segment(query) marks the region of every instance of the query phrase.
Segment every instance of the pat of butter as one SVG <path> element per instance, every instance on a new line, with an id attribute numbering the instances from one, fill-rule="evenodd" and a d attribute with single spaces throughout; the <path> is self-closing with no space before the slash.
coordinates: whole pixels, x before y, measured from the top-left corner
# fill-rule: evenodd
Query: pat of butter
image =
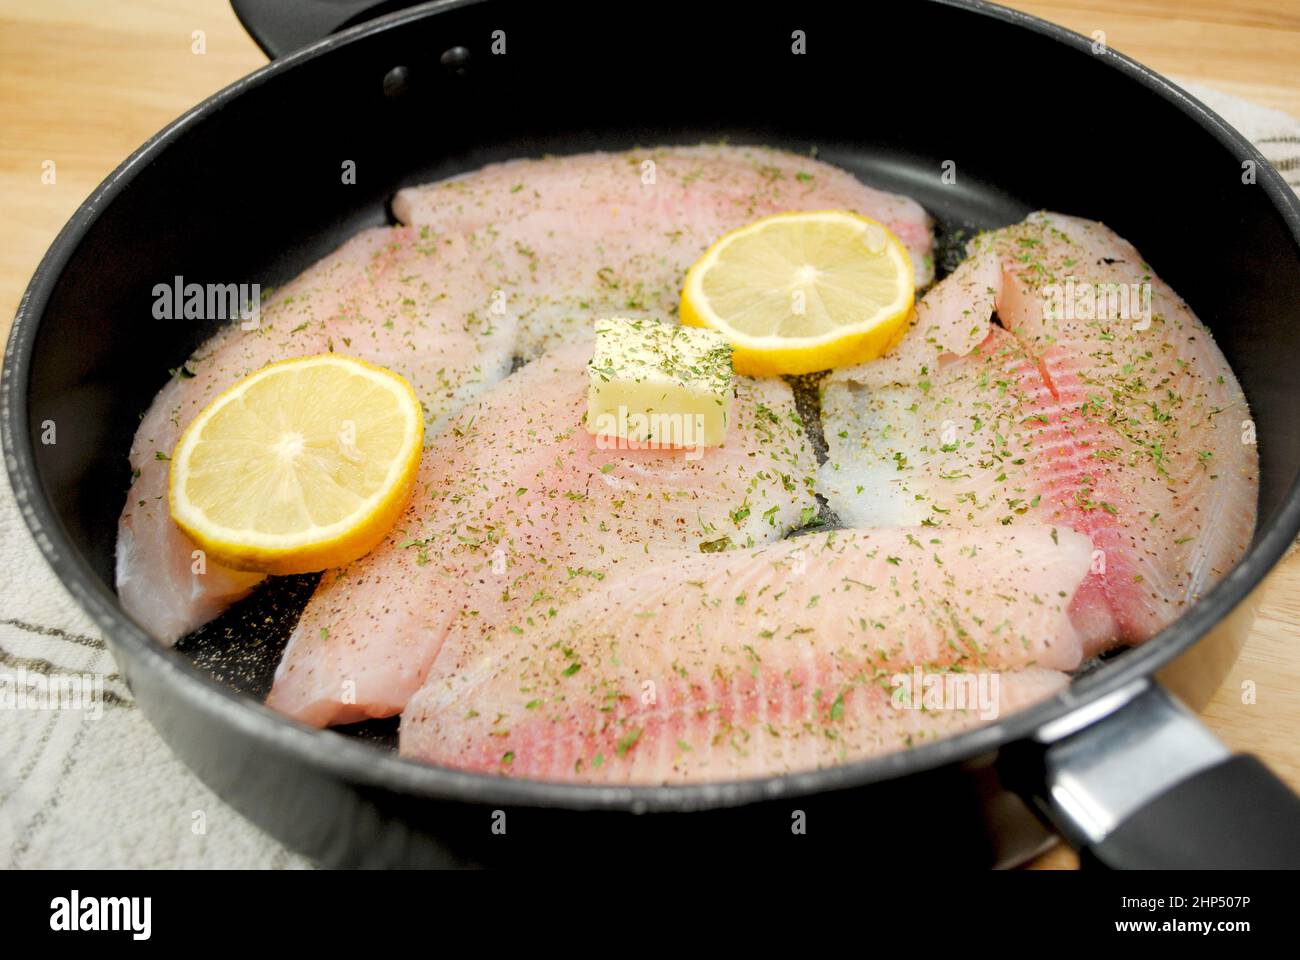
<path id="1" fill-rule="evenodd" d="M 614 318 L 597 320 L 594 356 L 588 365 L 589 380 L 586 430 L 600 439 L 633 449 L 669 447 L 694 448 L 719 445 L 725 439 L 733 397 L 731 347 L 725 338 L 714 331 L 645 319 Z"/>

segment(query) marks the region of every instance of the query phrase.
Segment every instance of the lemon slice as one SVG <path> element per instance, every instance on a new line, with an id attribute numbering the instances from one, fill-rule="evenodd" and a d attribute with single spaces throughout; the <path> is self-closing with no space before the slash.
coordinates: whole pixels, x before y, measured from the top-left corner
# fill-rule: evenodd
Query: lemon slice
<path id="1" fill-rule="evenodd" d="M 422 448 L 423 422 L 421 406 L 409 383 L 398 374 L 336 353 L 272 363 L 232 386 L 201 411 L 179 439 L 171 460 L 169 497 L 172 518 L 210 558 L 235 569 L 285 574 L 319 571 L 351 562 L 375 547 L 395 523 L 413 488 Z"/>
<path id="2" fill-rule="evenodd" d="M 882 224 L 847 211 L 786 212 L 767 217 L 724 235 L 693 265 L 687 275 L 681 301 L 681 320 L 683 324 L 711 328 L 725 335 L 732 344 L 735 371 L 754 376 L 807 373 L 861 362 L 881 356 L 903 333 L 914 301 L 914 277 L 910 256 L 897 238 Z"/>

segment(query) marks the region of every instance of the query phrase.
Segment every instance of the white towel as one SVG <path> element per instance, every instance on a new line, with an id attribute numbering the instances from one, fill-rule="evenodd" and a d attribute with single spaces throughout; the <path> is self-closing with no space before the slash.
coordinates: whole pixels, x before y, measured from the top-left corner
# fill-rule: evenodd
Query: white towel
<path id="1" fill-rule="evenodd" d="M 0 717 L 0 868 L 25 867 L 118 868 L 141 867 L 302 867 L 310 864 L 237 815 L 174 758 L 137 708 L 97 630 L 44 563 L 19 516 L 7 479 L 0 473 L 0 570 L 6 579 L 0 592 L 0 674 L 88 674 L 104 676 L 101 710 L 6 710 Z M 1300 123 L 1287 115 L 1190 82 L 1183 86 L 1253 140 L 1294 187 L 1300 187 Z"/>

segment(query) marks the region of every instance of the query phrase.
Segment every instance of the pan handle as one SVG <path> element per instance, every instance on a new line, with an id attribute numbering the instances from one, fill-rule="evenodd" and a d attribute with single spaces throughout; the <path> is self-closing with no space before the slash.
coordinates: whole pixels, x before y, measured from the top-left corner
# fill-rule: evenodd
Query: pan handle
<path id="1" fill-rule="evenodd" d="M 231 0 L 231 5 L 241 24 L 255 42 L 271 59 L 275 59 L 346 28 L 417 4 L 420 0 Z"/>
<path id="2" fill-rule="evenodd" d="M 1038 781 L 1025 791 L 1043 817 L 1080 853 L 1082 865 L 1101 868 L 1186 869 L 1300 868 L 1300 798 L 1254 757 L 1233 754 L 1184 706 L 1158 684 L 1143 679 L 1041 730 L 1038 737 L 1043 752 Z"/>

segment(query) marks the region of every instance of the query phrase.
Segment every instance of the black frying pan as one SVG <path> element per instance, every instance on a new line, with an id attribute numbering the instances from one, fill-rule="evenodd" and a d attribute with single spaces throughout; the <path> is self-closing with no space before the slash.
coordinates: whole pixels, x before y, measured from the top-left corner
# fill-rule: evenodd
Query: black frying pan
<path id="1" fill-rule="evenodd" d="M 1222 680 L 1253 618 L 1252 594 L 1300 529 L 1300 401 L 1292 360 L 1300 349 L 1300 204 L 1260 155 L 1216 116 L 1151 72 L 1060 28 L 979 2 L 882 4 L 867 28 L 830 2 L 770 15 L 748 5 L 658 4 L 621 9 L 451 0 L 368 21 L 274 62 L 212 97 L 153 138 L 105 181 L 54 241 L 21 303 L 6 356 L 0 410 L 7 469 L 30 528 L 60 578 L 102 627 L 138 701 L 176 752 L 227 801 L 293 847 L 329 864 L 555 863 L 623 856 L 801 859 L 869 850 L 891 862 L 1014 864 L 1045 847 L 1053 827 L 1096 864 L 1160 866 L 1300 865 L 1300 803 L 1253 758 L 1230 756 L 1167 691 L 1198 707 Z M 1156 639 L 1089 669 L 1058 698 L 957 738 L 842 768 L 762 780 L 668 788 L 583 787 L 502 779 L 407 763 L 385 746 L 392 727 L 365 725 L 347 736 L 300 727 L 256 701 L 310 581 L 285 579 L 171 651 L 156 645 L 120 610 L 112 588 L 114 542 L 136 421 L 169 374 L 213 329 L 151 318 L 152 287 L 179 274 L 192 281 L 281 283 L 363 227 L 385 222 L 395 190 L 519 156 L 728 138 L 808 151 L 922 203 L 936 216 L 942 249 L 955 250 L 967 231 L 1009 223 L 1042 206 L 1104 221 L 1132 241 L 1212 329 L 1248 394 L 1262 451 L 1258 533 L 1249 554 L 1219 585 Z M 358 5 L 336 2 L 242 3 L 235 6 L 257 40 L 274 55 L 366 16 Z M 57 445 L 39 443 L 44 420 L 57 422 Z M 342 161 L 356 161 L 356 184 L 341 183 Z M 957 183 L 940 181 L 943 161 L 956 161 Z M 506 54 L 492 54 L 493 31 L 505 31 Z M 792 54 L 793 31 L 804 30 L 806 54 Z M 1256 183 L 1242 183 L 1244 162 L 1257 165 Z M 892 91 L 865 104 L 858 91 Z"/>

